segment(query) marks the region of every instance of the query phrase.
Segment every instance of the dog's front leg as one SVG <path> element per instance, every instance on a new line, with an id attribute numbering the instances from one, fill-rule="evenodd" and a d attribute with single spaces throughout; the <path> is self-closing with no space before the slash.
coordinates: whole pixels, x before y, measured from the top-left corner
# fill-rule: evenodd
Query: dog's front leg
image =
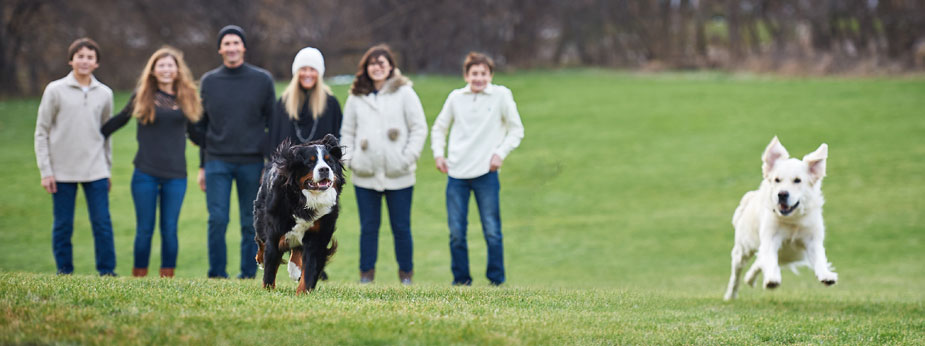
<path id="1" fill-rule="evenodd" d="M 277 273 L 282 257 L 282 253 L 279 248 L 278 240 L 273 240 L 271 239 L 264 244 L 264 260 L 265 264 L 263 282 L 263 287 L 269 289 L 275 289 L 275 281 Z"/>
<path id="2" fill-rule="evenodd" d="M 317 275 L 315 275 L 317 264 L 311 253 L 315 250 L 307 248 L 302 252 L 302 272 L 297 289 L 297 294 L 303 294 L 314 290 L 317 282 Z"/>
<path id="3" fill-rule="evenodd" d="M 816 276 L 819 281 L 828 286 L 834 285 L 837 281 L 838 275 L 830 270 L 830 264 L 827 259 L 823 245 L 823 237 L 818 236 L 807 240 L 806 257 Z"/>
<path id="4" fill-rule="evenodd" d="M 773 289 L 779 286 L 781 282 L 781 275 L 778 252 L 780 250 L 782 239 L 779 235 L 773 233 L 773 229 L 765 227 L 763 222 L 762 227 L 759 232 L 760 240 L 759 250 L 757 255 L 764 277 L 764 287 L 767 289 Z"/>
<path id="5" fill-rule="evenodd" d="M 327 256 L 324 245 L 319 239 L 314 239 L 308 240 L 306 236 L 305 247 L 303 250 L 303 258 L 302 275 L 297 293 L 306 293 L 314 290 L 318 281 L 320 275 L 326 262 L 325 261 Z"/>

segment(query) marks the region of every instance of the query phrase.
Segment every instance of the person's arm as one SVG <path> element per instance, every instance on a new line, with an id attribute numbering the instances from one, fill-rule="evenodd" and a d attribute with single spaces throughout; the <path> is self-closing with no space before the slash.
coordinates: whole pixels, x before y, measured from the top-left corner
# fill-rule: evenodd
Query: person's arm
<path id="1" fill-rule="evenodd" d="M 506 129 L 506 134 L 500 145 L 494 150 L 494 154 L 499 156 L 502 161 L 510 152 L 519 145 L 524 135 L 524 128 L 511 92 L 506 90 L 502 104 L 502 124 Z"/>
<path id="2" fill-rule="evenodd" d="M 427 127 L 425 114 L 419 98 L 412 88 L 408 87 L 404 95 L 404 107 L 405 122 L 408 128 L 408 136 L 407 141 L 402 153 L 407 161 L 406 164 L 409 166 L 417 161 L 421 154 L 427 135 Z"/>
<path id="3" fill-rule="evenodd" d="M 103 107 L 100 113 L 100 120 L 99 124 L 105 124 L 112 116 L 113 102 L 114 104 L 112 90 L 107 87 L 105 90 L 107 94 L 108 98 Z M 112 151 L 112 145 L 109 139 L 104 137 L 104 150 L 107 163 L 107 169 L 111 177 L 113 156 Z M 111 188 L 111 180 L 112 179 L 108 178 L 109 183 L 108 187 Z"/>
<path id="4" fill-rule="evenodd" d="M 200 131 L 197 127 L 198 121 L 193 121 L 187 120 L 186 126 L 186 130 L 187 136 L 192 143 L 198 147 L 201 147 L 205 145 L 205 133 Z M 202 112 L 199 116 L 199 120 L 200 120 L 206 117 L 204 103 L 203 105 L 201 101 Z"/>
<path id="5" fill-rule="evenodd" d="M 101 132 L 105 138 L 109 138 L 110 135 L 121 128 L 125 126 L 132 117 L 134 102 L 136 95 L 133 93 L 127 103 L 119 113 L 119 114 L 107 120 L 101 128 Z"/>
<path id="6" fill-rule="evenodd" d="M 270 156 L 275 152 L 277 148 L 285 139 L 287 135 L 286 131 L 284 130 L 286 125 L 293 126 L 290 121 L 285 109 L 285 104 L 281 98 L 275 105 L 273 114 L 270 121 L 267 144 L 263 148 L 265 159 L 269 160 Z"/>
<path id="7" fill-rule="evenodd" d="M 275 143 L 271 144 L 271 140 L 270 133 L 272 124 L 277 108 L 277 100 L 275 94 L 275 87 L 271 76 L 267 73 L 268 76 L 266 90 L 261 112 L 264 118 L 264 129 L 265 133 L 261 145 L 265 160 L 268 160 L 270 154 L 275 148 Z M 266 166 L 266 162 L 264 162 L 265 168 Z M 262 180 L 262 172 L 261 174 L 261 182 Z"/>
<path id="8" fill-rule="evenodd" d="M 55 122 L 58 110 L 58 106 L 57 93 L 50 87 L 46 87 L 38 109 L 38 113 L 34 138 L 34 148 L 37 162 L 41 177 L 41 184 L 48 193 L 56 193 L 56 184 L 50 159 L 49 146 L 50 133 L 52 127 Z"/>
<path id="9" fill-rule="evenodd" d="M 445 174 L 449 171 L 445 158 L 446 138 L 448 130 L 452 124 L 455 116 L 452 110 L 451 104 L 454 94 L 451 92 L 448 96 L 442 109 L 435 120 L 431 130 L 431 147 L 435 161 L 436 168 L 441 172 Z"/>
<path id="10" fill-rule="evenodd" d="M 265 94 L 262 105 L 261 110 L 265 122 L 264 129 L 268 131 L 270 127 L 271 120 L 275 110 L 277 100 L 275 94 L 275 88 L 273 82 L 272 77 L 267 74 L 268 78 L 267 83 Z"/>
<path id="11" fill-rule="evenodd" d="M 343 119 L 340 131 L 340 144 L 345 148 L 343 157 L 343 161 L 348 163 L 349 167 L 349 160 L 353 157 L 354 145 L 354 140 L 356 132 L 356 127 L 357 123 L 356 121 L 357 115 L 356 115 L 354 102 L 357 102 L 352 94 L 346 99 L 343 115 Z"/>
<path id="12" fill-rule="evenodd" d="M 197 139 L 199 140 L 199 169 L 197 177 L 197 181 L 202 191 L 206 191 L 205 175 L 204 171 L 205 151 L 207 147 L 207 131 L 209 124 L 208 102 L 206 90 L 206 81 L 209 74 L 207 73 L 202 79 L 200 83 L 200 93 L 203 111 L 200 120 L 192 126 L 194 134 L 190 137 L 195 144 Z"/>
<path id="13" fill-rule="evenodd" d="M 339 132 L 333 134 L 338 137 L 339 143 L 341 138 L 339 131 L 342 126 L 343 120 L 343 116 L 342 111 L 340 105 L 338 101 L 334 95 L 328 95 L 328 104 L 327 108 L 329 111 L 332 118 L 334 129 Z"/>
<path id="14" fill-rule="evenodd" d="M 196 133 L 190 138 L 195 144 L 198 140 L 200 162 L 199 165 L 200 168 L 204 167 L 204 163 L 205 151 L 207 147 L 207 136 L 210 123 L 209 104 L 210 101 L 208 97 L 207 88 L 208 83 L 206 82 L 209 76 L 208 72 L 201 80 L 200 95 L 202 106 L 202 114 L 198 122 L 193 125 L 193 131 Z"/>

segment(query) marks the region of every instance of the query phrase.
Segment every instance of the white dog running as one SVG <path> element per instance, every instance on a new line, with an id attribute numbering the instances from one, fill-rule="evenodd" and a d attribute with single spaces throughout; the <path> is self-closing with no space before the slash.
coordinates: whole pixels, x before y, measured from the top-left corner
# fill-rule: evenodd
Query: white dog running
<path id="1" fill-rule="evenodd" d="M 752 287 L 758 274 L 763 272 L 763 287 L 770 290 L 781 284 L 780 265 L 790 265 L 792 270 L 797 265 L 806 265 L 813 269 L 818 280 L 827 286 L 835 284 L 838 278 L 827 259 L 823 244 L 825 233 L 822 212 L 824 201 L 821 190 L 822 180 L 826 173 L 827 145 L 823 143 L 817 150 L 805 156 L 802 160 L 792 159 L 775 136 L 766 149 L 762 157 L 763 180 L 758 190 L 745 193 L 731 220 L 735 229 L 735 242 L 732 252 L 732 271 L 724 300 L 736 299 L 743 267 L 757 251 L 757 258 L 745 276 L 745 281 Z"/>

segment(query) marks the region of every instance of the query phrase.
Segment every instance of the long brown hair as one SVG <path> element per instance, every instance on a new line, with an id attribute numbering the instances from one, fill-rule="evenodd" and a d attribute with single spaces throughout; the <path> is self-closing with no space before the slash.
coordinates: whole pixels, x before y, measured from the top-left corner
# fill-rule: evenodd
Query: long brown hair
<path id="1" fill-rule="evenodd" d="M 313 88 L 309 90 L 304 90 L 300 85 L 298 72 L 293 77 L 281 96 L 286 112 L 291 120 L 299 120 L 299 111 L 306 101 L 305 99 L 308 95 L 309 108 L 313 119 L 318 119 L 325 110 L 327 101 L 327 96 L 332 94 L 331 90 L 324 82 L 320 73 Z"/>
<path id="2" fill-rule="evenodd" d="M 381 56 L 385 56 L 392 68 L 389 74 L 388 78 L 392 78 L 398 68 L 395 63 L 394 55 L 388 45 L 384 44 L 378 44 L 368 49 L 361 59 L 358 65 L 358 71 L 356 72 L 354 81 L 351 87 L 350 93 L 354 95 L 365 95 L 370 93 L 375 90 L 373 82 L 367 71 L 367 67 L 369 62 Z"/>
<path id="3" fill-rule="evenodd" d="M 156 62 L 160 59 L 166 57 L 173 58 L 178 68 L 178 72 L 173 85 L 177 103 L 189 121 L 196 122 L 200 119 L 202 112 L 202 105 L 190 71 L 183 59 L 182 53 L 174 48 L 166 46 L 157 50 L 149 59 L 138 81 L 133 108 L 133 116 L 143 124 L 150 124 L 155 120 L 154 97 L 158 87 L 157 79 L 153 72 Z"/>

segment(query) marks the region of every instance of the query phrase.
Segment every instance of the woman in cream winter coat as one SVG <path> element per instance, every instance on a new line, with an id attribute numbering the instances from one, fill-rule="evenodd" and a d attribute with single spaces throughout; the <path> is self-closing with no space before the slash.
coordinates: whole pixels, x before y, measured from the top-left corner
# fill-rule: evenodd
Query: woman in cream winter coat
<path id="1" fill-rule="evenodd" d="M 341 130 L 341 144 L 346 147 L 346 160 L 356 192 L 361 227 L 360 246 L 360 271 L 361 283 L 373 282 L 378 248 L 378 234 L 381 218 L 381 200 L 385 197 L 388 208 L 401 284 L 411 284 L 413 269 L 413 244 L 410 225 L 411 206 L 416 165 L 426 138 L 427 126 L 420 100 L 412 88 L 412 83 L 395 67 L 393 55 L 386 45 L 378 45 L 369 49 L 360 62 L 356 76 L 345 105 Z"/>

